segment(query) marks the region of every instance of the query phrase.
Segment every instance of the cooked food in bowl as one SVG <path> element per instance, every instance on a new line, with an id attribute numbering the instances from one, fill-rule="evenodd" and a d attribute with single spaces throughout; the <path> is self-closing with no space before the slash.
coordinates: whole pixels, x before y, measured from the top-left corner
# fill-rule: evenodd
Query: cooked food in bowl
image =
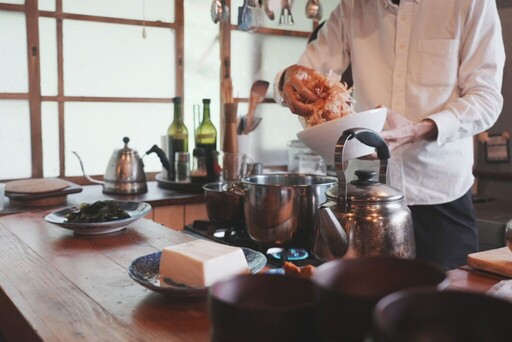
<path id="1" fill-rule="evenodd" d="M 378 132 L 382 131 L 385 123 L 387 112 L 387 108 L 378 108 L 370 110 L 351 114 L 307 128 L 298 133 L 297 137 L 310 149 L 323 157 L 327 164 L 334 165 L 334 153 L 336 144 L 339 138 L 345 130 L 355 128 L 366 128 Z M 365 145 L 358 140 L 352 139 L 346 145 L 344 151 L 344 160 L 354 159 L 372 153 L 375 149 Z"/>
<path id="2" fill-rule="evenodd" d="M 68 223 L 90 223 L 105 222 L 130 218 L 130 215 L 120 207 L 118 202 L 113 200 L 101 200 L 90 204 L 86 203 L 82 203 L 78 211 L 66 213 L 66 218 Z"/>
<path id="3" fill-rule="evenodd" d="M 327 76 L 315 72 L 312 77 L 305 73 L 301 80 L 307 88 L 313 90 L 318 97 L 313 104 L 313 115 L 306 117 L 300 117 L 301 122 L 304 127 L 311 127 L 325 122 L 344 117 L 355 112 L 353 107 L 354 101 L 351 95 L 353 89 L 348 87 L 346 83 L 340 82 L 340 76 L 336 74 L 331 70 Z"/>

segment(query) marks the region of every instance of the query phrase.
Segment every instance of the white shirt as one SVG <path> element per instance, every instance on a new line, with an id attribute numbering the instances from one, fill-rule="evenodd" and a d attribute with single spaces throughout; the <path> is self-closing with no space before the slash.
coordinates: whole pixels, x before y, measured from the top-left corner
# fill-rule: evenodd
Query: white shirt
<path id="1" fill-rule="evenodd" d="M 407 205 L 444 203 L 457 199 L 469 190 L 473 182 L 472 168 L 473 162 L 473 136 L 491 127 L 499 116 L 503 103 L 501 88 L 505 56 L 500 22 L 495 0 L 401 0 L 400 6 L 392 4 L 390 0 L 341 0 L 320 32 L 316 41 L 309 44 L 297 63 L 327 74 L 330 69 L 341 74 L 351 62 L 354 82 L 354 97 L 357 101 L 355 111 L 367 110 L 382 105 L 415 122 L 428 118 L 436 122 L 438 130 L 437 141 L 430 142 L 423 140 L 407 145 L 393 151 L 388 170 L 388 183 L 403 192 Z"/>

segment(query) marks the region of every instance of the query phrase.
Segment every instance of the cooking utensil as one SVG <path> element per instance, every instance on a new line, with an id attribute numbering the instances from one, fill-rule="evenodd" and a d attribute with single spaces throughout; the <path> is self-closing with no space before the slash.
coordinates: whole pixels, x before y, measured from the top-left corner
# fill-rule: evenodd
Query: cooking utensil
<path id="1" fill-rule="evenodd" d="M 307 1 L 305 10 L 306 12 L 306 17 L 310 19 L 316 20 L 320 20 L 322 16 L 322 5 L 320 4 L 320 0 L 309 0 Z"/>
<path id="2" fill-rule="evenodd" d="M 227 5 L 225 0 L 214 0 L 212 1 L 211 10 L 211 17 L 214 23 L 220 22 L 221 21 L 226 22 L 229 18 L 229 8 Z"/>
<path id="3" fill-rule="evenodd" d="M 246 123 L 244 127 L 244 134 L 248 134 L 253 128 L 253 124 L 255 111 L 258 104 L 262 102 L 265 98 L 265 96 L 269 86 L 269 82 L 261 80 L 256 80 L 253 84 L 251 88 L 249 102 L 249 107 L 247 115 Z"/>
<path id="4" fill-rule="evenodd" d="M 467 257 L 467 264 L 472 267 L 492 273 L 501 275 L 507 277 L 512 278 L 512 254 L 507 247 L 501 247 L 503 248 L 498 248 L 469 254 Z"/>
<path id="5" fill-rule="evenodd" d="M 260 117 L 256 117 L 252 120 L 254 120 L 252 126 L 250 128 L 249 133 L 253 131 L 258 127 L 262 120 L 262 118 Z"/>
<path id="6" fill-rule="evenodd" d="M 291 11 L 291 6 L 289 2 L 289 0 L 282 0 L 281 3 L 281 9 L 279 21 L 279 25 L 285 25 L 290 26 L 294 25 L 294 20 Z"/>
<path id="7" fill-rule="evenodd" d="M 269 5 L 269 0 L 260 0 L 260 1 L 265 13 L 270 20 L 274 20 L 275 18 L 275 16 L 274 11 L 270 10 Z"/>
<path id="8" fill-rule="evenodd" d="M 91 182 L 103 185 L 103 192 L 113 194 L 135 194 L 147 192 L 147 185 L 143 162 L 136 151 L 128 147 L 129 137 L 123 137 L 124 147 L 114 151 L 110 159 L 104 175 L 104 181 L 99 181 L 94 179 L 86 174 L 84 168 L 82 161 L 79 155 L 74 150 L 73 152 L 79 160 L 81 168 L 85 178 Z"/>
<path id="9" fill-rule="evenodd" d="M 383 256 L 379 257 L 364 257 L 348 259 L 340 259 L 328 262 L 318 267 L 315 272 L 312 279 L 314 284 L 316 296 L 317 322 L 325 341 L 365 341 L 372 327 L 372 313 L 375 306 L 380 299 L 393 292 L 414 287 L 430 287 L 432 291 L 445 289 L 449 283 L 446 273 L 442 270 L 429 264 L 414 260 L 407 260 Z"/>
<path id="10" fill-rule="evenodd" d="M 344 131 L 335 147 L 335 166 L 338 178 L 338 187 L 325 192 L 328 200 L 318 211 L 318 219 L 315 225 L 313 253 L 319 260 L 326 261 L 345 256 L 350 257 L 386 255 L 400 258 L 411 259 L 415 258 L 415 245 L 411 214 L 409 209 L 403 202 L 403 195 L 397 190 L 386 185 L 387 160 L 390 156 L 388 147 L 382 138 L 374 131 L 360 128 Z M 345 144 L 357 138 L 362 143 L 376 148 L 380 163 L 379 182 L 374 180 L 375 172 L 359 170 L 355 172 L 358 179 L 347 184 L 345 176 L 345 168 L 347 163 L 344 157 Z M 337 235 L 337 239 L 327 238 L 333 235 Z"/>
<path id="11" fill-rule="evenodd" d="M 244 210 L 248 234 L 255 241 L 266 246 L 285 246 L 310 248 L 313 235 L 313 230 L 317 209 L 326 199 L 325 194 L 326 190 L 335 185 L 338 181 L 335 177 L 289 173 L 287 174 L 274 174 L 256 175 L 243 178 L 241 182 L 245 185 Z"/>
<path id="12" fill-rule="evenodd" d="M 388 342 L 417 341 L 510 341 L 510 323 L 512 319 L 512 302 L 481 293 L 450 290 L 436 292 L 425 289 L 411 289 L 394 293 L 380 300 L 375 309 L 374 316 L 376 341 Z"/>

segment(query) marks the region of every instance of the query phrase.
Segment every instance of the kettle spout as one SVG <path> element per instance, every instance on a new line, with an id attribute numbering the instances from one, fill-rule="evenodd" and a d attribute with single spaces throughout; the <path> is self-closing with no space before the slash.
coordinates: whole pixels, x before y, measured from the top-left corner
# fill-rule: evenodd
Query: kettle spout
<path id="1" fill-rule="evenodd" d="M 85 178 L 91 182 L 94 183 L 103 185 L 106 182 L 96 180 L 86 174 L 84 168 L 82 161 L 79 155 L 74 151 L 71 152 L 74 154 L 75 154 L 79 161 L 82 172 Z"/>
<path id="2" fill-rule="evenodd" d="M 322 207 L 317 210 L 314 232 L 314 236 L 312 254 L 318 259 L 324 262 L 340 258 L 345 255 L 348 248 L 348 239 L 345 231 L 333 212 L 329 207 Z"/>

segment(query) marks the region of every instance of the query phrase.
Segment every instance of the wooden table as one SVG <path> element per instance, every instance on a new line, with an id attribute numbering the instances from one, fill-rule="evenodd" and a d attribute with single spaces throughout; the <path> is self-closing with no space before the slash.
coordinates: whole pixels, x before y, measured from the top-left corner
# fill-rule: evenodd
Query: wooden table
<path id="1" fill-rule="evenodd" d="M 121 232 L 111 234 L 92 236 L 73 235 L 71 231 L 47 223 L 42 219 L 45 213 L 26 213 L 0 217 L 0 330 L 7 340 L 24 341 L 209 341 L 209 324 L 205 299 L 178 299 L 155 293 L 137 284 L 128 276 L 127 268 L 135 258 L 160 250 L 166 246 L 188 241 L 190 237 L 145 219 L 137 221 Z M 449 271 L 452 288 L 476 291 L 485 291 L 503 278 L 467 268 Z"/>

